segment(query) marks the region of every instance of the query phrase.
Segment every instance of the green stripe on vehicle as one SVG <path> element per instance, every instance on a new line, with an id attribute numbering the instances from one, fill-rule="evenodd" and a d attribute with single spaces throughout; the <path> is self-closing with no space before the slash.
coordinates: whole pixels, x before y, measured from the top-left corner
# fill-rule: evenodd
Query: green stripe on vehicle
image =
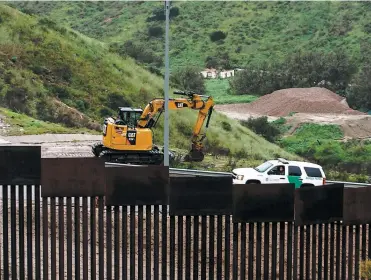
<path id="1" fill-rule="evenodd" d="M 293 183 L 295 184 L 295 188 L 300 188 L 300 187 L 302 183 L 299 179 L 300 179 L 300 176 L 288 176 L 288 179 L 289 183 Z"/>

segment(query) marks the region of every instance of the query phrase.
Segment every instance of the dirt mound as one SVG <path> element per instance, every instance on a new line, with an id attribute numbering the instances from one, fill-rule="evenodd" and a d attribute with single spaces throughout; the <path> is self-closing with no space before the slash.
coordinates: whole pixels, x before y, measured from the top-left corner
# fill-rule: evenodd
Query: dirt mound
<path id="1" fill-rule="evenodd" d="M 233 110 L 238 113 L 242 113 L 246 112 L 279 117 L 288 115 L 292 112 L 305 113 L 319 113 L 342 114 L 363 115 L 364 113 L 351 109 L 344 98 L 333 92 L 327 89 L 318 87 L 313 87 L 311 88 L 292 88 L 279 90 L 267 95 L 263 96 L 257 100 L 249 104 L 240 104 L 240 106 L 234 106 Z"/>

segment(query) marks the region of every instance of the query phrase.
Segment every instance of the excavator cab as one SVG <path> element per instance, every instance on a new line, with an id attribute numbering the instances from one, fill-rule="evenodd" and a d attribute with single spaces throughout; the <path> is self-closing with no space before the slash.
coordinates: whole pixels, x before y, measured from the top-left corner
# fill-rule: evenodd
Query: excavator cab
<path id="1" fill-rule="evenodd" d="M 118 112 L 118 117 L 115 122 L 115 124 L 120 125 L 126 125 L 129 127 L 136 127 L 137 125 L 138 120 L 140 119 L 143 112 L 143 110 L 138 108 L 123 107 L 119 107 Z"/>

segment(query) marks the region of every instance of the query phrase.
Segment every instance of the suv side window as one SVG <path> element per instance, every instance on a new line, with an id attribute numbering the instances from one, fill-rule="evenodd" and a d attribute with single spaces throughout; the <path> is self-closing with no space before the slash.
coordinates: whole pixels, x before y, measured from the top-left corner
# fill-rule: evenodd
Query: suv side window
<path id="1" fill-rule="evenodd" d="M 319 168 L 308 167 L 304 167 L 305 172 L 307 173 L 308 177 L 313 177 L 322 178 L 322 174 Z"/>
<path id="2" fill-rule="evenodd" d="M 285 166 L 283 165 L 279 165 L 274 167 L 270 170 L 269 170 L 267 174 L 270 175 L 281 175 L 281 176 L 285 175 Z"/>
<path id="3" fill-rule="evenodd" d="M 292 176 L 301 176 L 302 174 L 300 167 L 296 166 L 289 166 L 288 170 L 289 172 L 289 174 L 287 175 Z"/>

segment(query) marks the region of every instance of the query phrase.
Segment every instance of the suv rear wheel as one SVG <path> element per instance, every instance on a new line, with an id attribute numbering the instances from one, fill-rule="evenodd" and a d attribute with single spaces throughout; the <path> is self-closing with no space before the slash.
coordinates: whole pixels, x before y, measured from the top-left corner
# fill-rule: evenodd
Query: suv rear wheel
<path id="1" fill-rule="evenodd" d="M 261 182 L 256 180 L 251 180 L 249 181 L 250 180 L 246 181 L 245 185 L 246 184 L 261 184 Z"/>

